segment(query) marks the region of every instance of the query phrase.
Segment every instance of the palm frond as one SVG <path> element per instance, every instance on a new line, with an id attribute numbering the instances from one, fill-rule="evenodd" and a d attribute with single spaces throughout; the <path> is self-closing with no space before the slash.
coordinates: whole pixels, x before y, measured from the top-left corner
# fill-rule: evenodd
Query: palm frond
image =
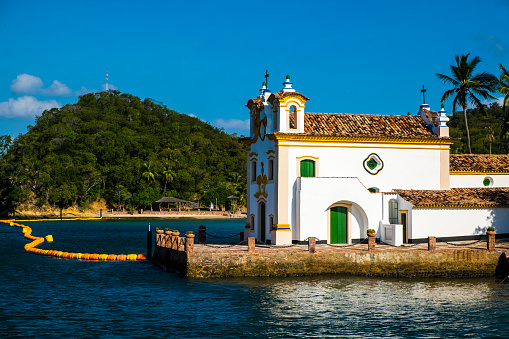
<path id="1" fill-rule="evenodd" d="M 444 92 L 444 93 L 440 101 L 443 103 L 444 102 L 452 95 L 457 91 L 455 89 L 451 89 Z"/>
<path id="2" fill-rule="evenodd" d="M 435 77 L 436 76 L 445 83 L 449 83 L 455 86 L 458 86 L 459 82 L 456 80 L 446 75 L 445 75 L 438 73 L 434 73 Z"/>
<path id="3" fill-rule="evenodd" d="M 471 101 L 473 105 L 474 106 L 482 113 L 486 116 L 486 112 L 484 108 L 484 106 L 480 100 L 475 96 L 471 93 L 470 94 Z"/>
<path id="4" fill-rule="evenodd" d="M 500 64 L 500 68 L 502 71 L 502 75 L 504 75 L 509 76 L 509 74 L 505 68 L 502 64 Z"/>

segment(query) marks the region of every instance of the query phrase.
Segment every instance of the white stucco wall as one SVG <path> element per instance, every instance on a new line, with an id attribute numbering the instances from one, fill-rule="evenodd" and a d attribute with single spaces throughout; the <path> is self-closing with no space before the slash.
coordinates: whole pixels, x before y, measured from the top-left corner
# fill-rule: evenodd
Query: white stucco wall
<path id="1" fill-rule="evenodd" d="M 451 172 L 450 179 L 450 184 L 451 188 L 458 188 L 487 187 L 483 185 L 483 180 L 487 177 L 492 178 L 492 186 L 488 187 L 509 187 L 509 175 L 495 174 L 487 174 L 465 175 L 456 175 Z"/>
<path id="2" fill-rule="evenodd" d="M 366 237 L 366 229 L 371 228 L 378 230 L 382 211 L 382 193 L 371 193 L 361 184 L 357 178 L 298 178 L 296 188 L 296 200 L 297 210 L 293 233 L 294 240 L 303 240 L 309 237 L 316 237 L 321 240 L 325 240 L 329 241 L 329 217 L 330 213 L 329 209 L 332 205 L 340 203 L 347 205 L 351 205 L 349 239 L 362 239 Z"/>
<path id="3" fill-rule="evenodd" d="M 485 233 L 487 227 L 494 226 L 497 233 L 509 233 L 509 209 L 504 208 L 486 209 L 433 209 L 414 209 L 412 212 L 412 218 L 410 230 L 410 235 L 411 239 L 426 238 L 429 236 L 444 237 L 466 236 L 473 235 L 480 235 Z"/>
<path id="4" fill-rule="evenodd" d="M 357 177 L 367 188 L 376 187 L 383 191 L 390 191 L 395 188 L 404 189 L 440 189 L 440 153 L 438 149 L 425 145 L 413 145 L 406 146 L 390 144 L 348 144 L 326 143 L 304 144 L 293 143 L 288 155 L 289 173 L 290 179 L 297 176 L 298 170 L 299 158 L 306 156 L 317 157 L 318 171 L 317 177 Z M 370 153 L 376 153 L 383 161 L 384 167 L 378 174 L 372 175 L 365 170 L 363 163 Z"/>

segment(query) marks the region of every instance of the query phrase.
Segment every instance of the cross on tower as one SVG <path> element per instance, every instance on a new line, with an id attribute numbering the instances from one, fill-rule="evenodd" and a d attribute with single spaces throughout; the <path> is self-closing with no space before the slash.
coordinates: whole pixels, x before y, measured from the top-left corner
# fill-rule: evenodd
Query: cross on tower
<path id="1" fill-rule="evenodd" d="M 266 71 L 266 75 L 265 73 L 266 82 L 265 80 L 266 86 L 266 88 L 269 89 L 268 84 L 268 79 L 269 75 L 267 69 Z"/>
<path id="2" fill-rule="evenodd" d="M 424 85 L 422 85 L 423 90 L 422 88 L 421 92 L 423 93 L 423 104 L 427 103 L 425 101 L 425 92 L 427 91 L 424 87 Z"/>

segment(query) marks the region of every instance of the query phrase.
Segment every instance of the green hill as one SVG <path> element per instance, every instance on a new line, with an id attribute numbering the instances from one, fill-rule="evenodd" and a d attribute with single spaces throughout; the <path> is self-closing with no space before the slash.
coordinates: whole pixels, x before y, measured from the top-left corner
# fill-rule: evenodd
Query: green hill
<path id="1" fill-rule="evenodd" d="M 236 135 L 228 135 L 221 130 L 196 118 L 181 114 L 155 103 L 150 99 L 142 100 L 135 96 L 114 91 L 82 95 L 77 103 L 44 112 L 26 134 L 17 137 L 0 160 L 0 210 L 13 210 L 21 203 L 29 201 L 38 206 L 54 206 L 65 207 L 75 204 L 85 208 L 98 199 L 104 199 L 109 207 L 125 207 L 131 210 L 146 208 L 163 196 L 173 196 L 188 200 L 199 200 L 207 206 L 210 201 L 224 204 L 226 197 L 232 194 L 245 196 L 246 168 L 246 148 Z"/>

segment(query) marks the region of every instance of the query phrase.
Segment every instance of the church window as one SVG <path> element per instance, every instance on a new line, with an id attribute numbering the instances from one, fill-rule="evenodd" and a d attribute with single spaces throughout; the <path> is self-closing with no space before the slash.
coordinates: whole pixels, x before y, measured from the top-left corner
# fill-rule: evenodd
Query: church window
<path id="1" fill-rule="evenodd" d="M 389 223 L 392 224 L 397 224 L 398 222 L 398 206 L 397 201 L 396 199 L 392 199 L 388 201 L 389 213 Z"/>
<path id="2" fill-rule="evenodd" d="M 251 230 L 255 230 L 254 229 L 255 216 L 253 215 L 251 215 L 250 221 L 251 219 L 250 228 Z"/>
<path id="3" fill-rule="evenodd" d="M 274 105 L 273 114 L 273 131 L 275 132 L 277 131 L 279 127 L 278 126 L 279 121 L 278 120 L 278 109 L 276 105 Z"/>
<path id="4" fill-rule="evenodd" d="M 297 121 L 296 110 L 295 106 L 290 106 L 289 117 L 289 128 L 292 129 L 297 129 Z"/>
<path id="5" fill-rule="evenodd" d="M 485 177 L 483 181 L 483 185 L 486 187 L 492 186 L 493 184 L 493 179 L 490 177 Z"/>
<path id="6" fill-rule="evenodd" d="M 256 181 L 257 175 L 256 171 L 257 167 L 256 165 L 256 161 L 252 161 L 251 164 L 251 179 L 252 181 Z"/>
<path id="7" fill-rule="evenodd" d="M 315 175 L 315 161 L 306 159 L 300 162 L 300 176 L 303 177 L 314 177 Z"/>
<path id="8" fill-rule="evenodd" d="M 268 162 L 268 180 L 273 180 L 274 178 L 274 161 L 273 159 L 269 159 Z"/>
<path id="9" fill-rule="evenodd" d="M 272 215 L 269 217 L 269 225 L 271 230 L 275 229 L 274 228 L 274 219 Z"/>
<path id="10" fill-rule="evenodd" d="M 373 175 L 377 174 L 382 170 L 384 165 L 383 162 L 379 156 L 375 153 L 372 153 L 367 156 L 363 162 L 364 169 L 369 173 Z"/>

